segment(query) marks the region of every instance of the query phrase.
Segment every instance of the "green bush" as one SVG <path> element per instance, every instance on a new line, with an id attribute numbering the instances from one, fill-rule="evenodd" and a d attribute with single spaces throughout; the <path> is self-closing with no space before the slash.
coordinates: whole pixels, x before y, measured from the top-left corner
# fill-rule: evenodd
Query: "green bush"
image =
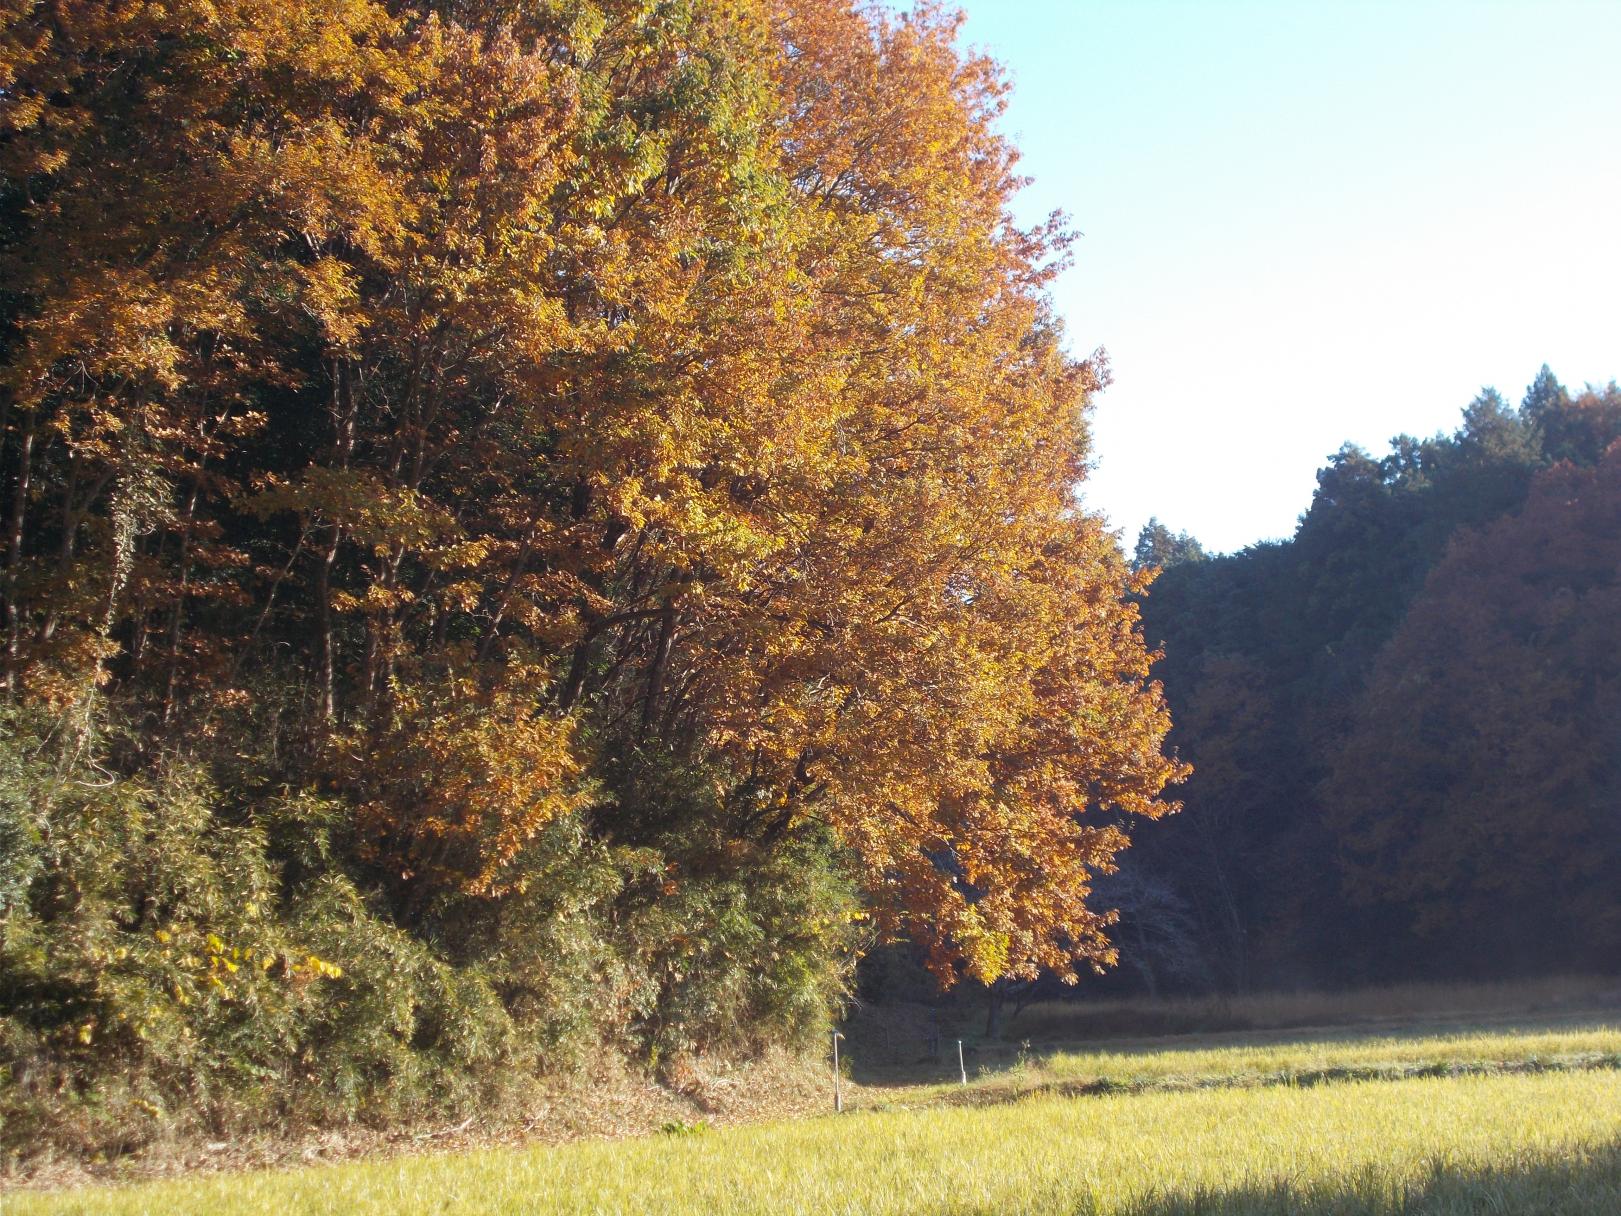
<path id="1" fill-rule="evenodd" d="M 0 1151 L 13 1157 L 49 1149 L 87 1156 L 119 1154 L 160 1135 L 350 1121 L 381 1123 L 512 1103 L 538 1077 L 567 1070 L 603 1046 L 647 1062 L 692 1052 L 741 1053 L 814 1041 L 844 995 L 860 932 L 855 894 L 830 840 L 814 829 L 796 829 L 769 845 L 728 836 L 719 805 L 681 807 L 682 832 L 652 833 L 645 843 L 608 844 L 610 827 L 575 814 L 550 823 L 515 862 L 521 881 L 498 899 L 446 892 L 406 924 L 381 879 L 354 858 L 350 806 L 308 790 L 267 789 L 248 777 L 262 766 L 234 761 L 227 771 L 173 758 L 123 776 L 58 751 L 49 731 L 14 720 L 0 748 Z M 689 798 L 699 779 L 669 773 L 665 796 Z"/>

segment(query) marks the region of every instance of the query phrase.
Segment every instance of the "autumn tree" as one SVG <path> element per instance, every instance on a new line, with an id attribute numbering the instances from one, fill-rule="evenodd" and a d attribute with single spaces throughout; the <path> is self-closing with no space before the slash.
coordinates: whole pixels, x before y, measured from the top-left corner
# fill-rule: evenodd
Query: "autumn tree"
<path id="1" fill-rule="evenodd" d="M 209 761 L 245 812 L 264 788 L 318 791 L 346 808 L 321 856 L 380 895 L 397 924 L 455 943 L 454 916 L 493 918 L 535 884 L 534 850 L 550 829 L 666 861 L 652 901 L 822 839 L 854 876 L 879 928 L 920 943 L 941 980 L 1060 974 L 1113 957 L 1089 884 L 1126 842 L 1116 816 L 1156 817 L 1181 767 L 1160 750 L 1169 723 L 1129 597 L 1144 584 L 1074 494 L 1087 466 L 1086 408 L 1103 366 L 1069 356 L 1045 293 L 1068 241 L 1060 222 L 1023 230 L 1010 217 L 1016 154 L 995 128 L 1006 87 L 994 63 L 957 49 L 958 19 L 930 4 L 905 14 L 832 0 L 464 4 L 195 2 L 143 7 L 75 0 L 7 10 L 0 36 L 0 263 L 5 267 L 6 684 L 12 703 L 62 716 L 83 748 L 118 724 L 120 770 L 140 774 L 181 751 Z"/>

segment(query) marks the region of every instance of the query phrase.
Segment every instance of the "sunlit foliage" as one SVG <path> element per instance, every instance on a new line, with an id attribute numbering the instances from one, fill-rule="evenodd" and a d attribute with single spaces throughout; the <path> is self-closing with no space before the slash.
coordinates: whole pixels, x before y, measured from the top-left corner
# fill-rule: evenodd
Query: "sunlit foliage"
<path id="1" fill-rule="evenodd" d="M 597 977 L 618 1030 L 677 1026 L 689 1007 L 693 1043 L 759 1005 L 747 984 L 682 1005 L 704 958 L 702 984 L 780 955 L 803 961 L 794 1025 L 825 1006 L 867 925 L 918 943 L 942 982 L 1075 971 L 1113 956 L 1088 885 L 1125 843 L 1114 811 L 1154 817 L 1180 766 L 1160 751 L 1168 722 L 1128 596 L 1144 584 L 1074 495 L 1086 469 L 1085 405 L 1107 370 L 1067 355 L 1044 293 L 1068 241 L 1059 223 L 1025 231 L 1009 219 L 1016 155 L 995 127 L 1006 87 L 994 64 L 956 48 L 957 19 L 926 3 L 905 16 L 840 0 L 453 2 L 183 0 L 163 5 L 67 0 L 0 11 L 0 312 L 6 700 L 40 726 L 24 750 L 72 782 L 97 764 L 138 801 L 189 764 L 208 774 L 194 800 L 231 829 L 265 835 L 266 897 L 283 919 L 320 882 L 452 968 L 504 950 L 497 988 L 510 1008 L 529 998 L 511 923 L 597 926 L 528 968 Z M 60 913 L 38 893 L 72 871 L 70 858 L 27 852 L 0 890 L 48 934 Z M 95 880 L 132 935 L 164 927 L 138 872 L 114 868 Z M 791 858 L 808 885 L 777 908 L 741 893 Z M 735 913 L 750 954 L 709 951 Z"/>
<path id="2" fill-rule="evenodd" d="M 1010 224 L 1014 153 L 993 128 L 1004 88 L 992 64 L 956 52 L 954 21 L 928 6 L 903 19 L 838 3 L 447 5 L 209 3 L 129 7 L 84 1 L 11 13 L 6 36 L 7 469 L 13 493 L 7 679 L 17 697 L 81 713 L 99 688 L 148 724 L 142 746 L 162 746 L 171 731 L 227 732 L 258 671 L 296 673 L 310 694 L 287 712 L 320 756 L 307 766 L 351 790 L 398 880 L 494 894 L 514 853 L 550 819 L 591 802 L 590 775 L 604 753 L 653 748 L 702 766 L 722 786 L 730 832 L 755 841 L 819 819 L 855 850 L 883 923 L 927 940 L 943 977 L 960 965 L 983 979 L 1107 954 L 1099 922 L 1082 907 L 1087 878 L 1123 841 L 1074 817 L 1096 804 L 1152 814 L 1174 766 L 1157 749 L 1166 724 L 1123 594 L 1137 585 L 1099 525 L 1073 505 L 1086 454 L 1081 409 L 1101 370 L 1065 357 L 1043 293 L 1065 238 Z M 637 810 L 608 800 L 603 818 L 634 835 Z"/>

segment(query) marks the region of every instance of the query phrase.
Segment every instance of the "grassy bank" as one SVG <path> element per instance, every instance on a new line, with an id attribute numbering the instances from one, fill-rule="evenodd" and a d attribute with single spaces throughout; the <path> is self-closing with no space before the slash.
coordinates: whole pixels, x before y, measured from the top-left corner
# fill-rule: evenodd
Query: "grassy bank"
<path id="1" fill-rule="evenodd" d="M 1594 1021 L 1575 1025 L 1518 1030 L 1454 1030 L 1416 1025 L 1401 1033 L 1342 1030 L 1311 1032 L 1270 1032 L 1161 1041 L 1135 1047 L 1034 1052 L 1017 1059 L 1009 1068 L 984 1068 L 966 1088 L 948 1082 L 902 1090 L 916 1101 L 994 1102 L 1043 1091 L 1069 1095 L 1224 1087 L 1301 1086 L 1360 1080 L 1401 1080 L 1427 1076 L 1490 1075 L 1537 1072 L 1621 1069 L 1621 1021 Z"/>
<path id="2" fill-rule="evenodd" d="M 11 1216 L 132 1216 L 137 1213 L 387 1213 L 430 1210 L 451 1216 L 659 1211 L 674 1216 L 741 1216 L 745 1213 L 1003 1214 L 1100 1213 L 1163 1216 L 1186 1213 L 1512 1213 L 1609 1214 L 1621 1207 L 1621 1075 L 1600 1070 L 1554 1074 L 1356 1082 L 1314 1088 L 1224 1089 L 1071 1099 L 1039 1098 L 986 1108 L 875 1112 L 616 1144 L 601 1143 L 389 1161 L 287 1173 L 224 1175 L 132 1188 L 12 1196 Z"/>

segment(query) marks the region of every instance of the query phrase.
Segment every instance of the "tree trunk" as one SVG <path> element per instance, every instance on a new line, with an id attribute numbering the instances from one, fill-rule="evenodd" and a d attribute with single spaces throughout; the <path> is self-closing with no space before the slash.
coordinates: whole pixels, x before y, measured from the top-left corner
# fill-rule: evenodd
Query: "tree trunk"
<path id="1" fill-rule="evenodd" d="M 660 614 L 659 633 L 653 660 L 649 670 L 641 718 L 641 736 L 645 736 L 654 718 L 675 629 L 677 615 L 674 602 L 666 605 Z"/>
<path id="2" fill-rule="evenodd" d="M 32 450 L 37 429 L 38 413 L 31 410 L 23 436 L 13 500 L 8 540 L 7 594 L 8 643 L 6 685 L 8 699 L 14 699 L 21 660 L 21 617 L 18 597 L 27 497 L 30 483 Z"/>
<path id="3" fill-rule="evenodd" d="M 321 718 L 330 725 L 335 720 L 335 648 L 331 585 L 331 572 L 341 543 L 342 527 L 333 524 L 331 540 L 320 560 L 317 572 L 317 598 L 320 632 L 321 664 Z"/>

